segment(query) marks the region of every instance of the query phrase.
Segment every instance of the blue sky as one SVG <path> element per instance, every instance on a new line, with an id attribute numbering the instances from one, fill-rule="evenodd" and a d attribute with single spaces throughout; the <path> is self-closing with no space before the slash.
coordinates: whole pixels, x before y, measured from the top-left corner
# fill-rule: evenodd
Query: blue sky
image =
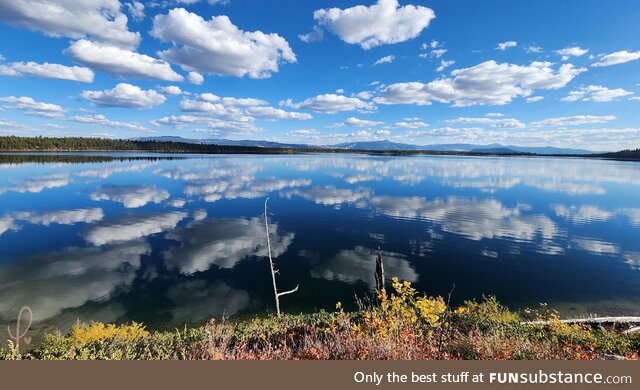
<path id="1" fill-rule="evenodd" d="M 385 139 L 416 144 L 460 143 L 577 147 L 595 150 L 614 150 L 640 147 L 640 24 L 640 2 L 620 0 L 606 6 L 600 1 L 580 0 L 553 1 L 373 0 L 336 1 L 196 0 L 137 1 L 99 0 L 0 0 L 0 135 L 95 136 L 118 138 L 171 135 L 192 138 L 261 139 L 316 144 Z"/>

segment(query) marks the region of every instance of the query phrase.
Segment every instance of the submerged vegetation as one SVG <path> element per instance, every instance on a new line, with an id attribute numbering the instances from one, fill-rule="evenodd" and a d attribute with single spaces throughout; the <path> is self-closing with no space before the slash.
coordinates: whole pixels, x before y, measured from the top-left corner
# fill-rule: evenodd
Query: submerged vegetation
<path id="1" fill-rule="evenodd" d="M 508 310 L 493 297 L 486 297 L 480 302 L 468 301 L 454 310 L 443 298 L 420 295 L 409 283 L 393 279 L 393 292 L 388 296 L 380 294 L 376 303 L 359 301 L 359 310 L 346 313 L 339 302 L 333 312 L 322 311 L 310 314 L 272 316 L 241 321 L 212 320 L 201 327 L 178 329 L 173 332 L 151 332 L 138 323 L 117 326 L 99 323 L 77 324 L 66 335 L 59 332 L 47 334 L 41 344 L 21 355 L 12 344 L 0 353 L 0 359 L 271 359 L 583 359 L 621 358 L 637 359 L 640 351 L 640 332 L 625 334 L 620 327 L 593 327 L 587 324 L 566 324 L 560 321 L 557 313 L 549 310 L 543 305 L 540 309 L 519 314 Z M 525 320 L 544 320 L 545 323 L 526 323 Z"/>

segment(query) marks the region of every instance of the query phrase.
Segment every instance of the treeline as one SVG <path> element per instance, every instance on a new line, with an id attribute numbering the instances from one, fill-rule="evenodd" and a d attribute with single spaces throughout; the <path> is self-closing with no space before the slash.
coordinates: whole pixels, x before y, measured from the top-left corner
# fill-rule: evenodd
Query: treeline
<path id="1" fill-rule="evenodd" d="M 636 160 L 640 160 L 640 149 L 637 149 L 633 150 L 623 150 L 621 151 L 596 155 L 598 157 L 610 158 L 619 159 Z"/>
<path id="2" fill-rule="evenodd" d="M 525 153 L 496 153 L 414 150 L 364 150 L 329 148 L 297 148 L 219 145 L 211 144 L 200 144 L 166 141 L 151 141 L 72 137 L 55 138 L 49 137 L 30 137 L 2 136 L 0 140 L 0 151 L 9 152 L 67 152 L 126 151 L 132 152 L 137 151 L 171 153 L 237 154 L 290 154 L 313 153 L 348 153 L 397 156 L 423 155 L 459 155 L 464 156 L 497 155 L 513 156 L 522 155 L 532 155 Z"/>

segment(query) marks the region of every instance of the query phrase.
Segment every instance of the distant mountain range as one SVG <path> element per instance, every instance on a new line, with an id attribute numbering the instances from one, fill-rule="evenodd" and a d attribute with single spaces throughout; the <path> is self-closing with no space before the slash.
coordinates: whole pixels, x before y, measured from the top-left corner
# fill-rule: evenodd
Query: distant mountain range
<path id="1" fill-rule="evenodd" d="M 513 153 L 552 154 L 584 155 L 598 153 L 590 150 L 566 148 L 546 147 L 523 147 L 510 145 L 492 144 L 487 145 L 467 144 L 443 144 L 417 145 L 393 142 L 388 140 L 376 141 L 366 141 L 343 143 L 323 146 L 302 144 L 271 142 L 273 141 L 245 140 L 211 139 L 191 139 L 174 136 L 163 136 L 159 137 L 147 137 L 135 138 L 132 140 L 147 141 L 170 142 L 178 142 L 198 144 L 219 145 L 282 148 L 328 148 L 362 150 L 422 150 L 446 152 L 453 152 L 457 151 L 479 153 L 500 153 L 504 154 Z"/>

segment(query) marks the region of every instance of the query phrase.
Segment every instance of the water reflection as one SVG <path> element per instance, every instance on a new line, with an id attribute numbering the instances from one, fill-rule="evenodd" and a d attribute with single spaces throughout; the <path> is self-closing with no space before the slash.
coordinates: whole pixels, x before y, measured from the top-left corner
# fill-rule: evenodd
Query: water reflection
<path id="1" fill-rule="evenodd" d="M 163 254 L 168 268 L 177 268 L 182 274 L 192 274 L 199 271 L 205 271 L 214 265 L 221 268 L 233 268 L 239 261 L 252 256 L 263 257 L 267 255 L 266 234 L 264 222 L 257 218 L 246 219 L 240 218 L 229 219 L 203 220 L 194 222 L 167 235 L 168 239 L 178 241 L 180 245 L 172 247 Z M 271 244 L 272 255 L 274 259 L 284 253 L 291 244 L 295 236 L 293 233 L 279 233 L 277 224 L 270 224 Z"/>
<path id="2" fill-rule="evenodd" d="M 387 277 L 398 276 L 433 294 L 446 294 L 455 282 L 458 301 L 492 293 L 516 308 L 545 301 L 558 307 L 577 307 L 609 313 L 640 313 L 640 241 L 640 207 L 636 198 L 640 187 L 640 164 L 579 159 L 345 156 L 341 155 L 267 156 L 151 156 L 1 156 L 0 200 L 0 322 L 11 319 L 23 304 L 31 306 L 39 321 L 55 325 L 82 319 L 136 320 L 162 327 L 203 320 L 213 315 L 261 312 L 271 309 L 270 276 L 264 259 L 267 253 L 263 211 L 265 198 L 270 196 L 270 227 L 272 250 L 281 271 L 282 285 L 300 285 L 299 293 L 288 296 L 284 306 L 300 311 L 333 307 L 337 301 L 349 302 L 355 294 L 372 294 L 375 249 L 381 243 Z"/>

